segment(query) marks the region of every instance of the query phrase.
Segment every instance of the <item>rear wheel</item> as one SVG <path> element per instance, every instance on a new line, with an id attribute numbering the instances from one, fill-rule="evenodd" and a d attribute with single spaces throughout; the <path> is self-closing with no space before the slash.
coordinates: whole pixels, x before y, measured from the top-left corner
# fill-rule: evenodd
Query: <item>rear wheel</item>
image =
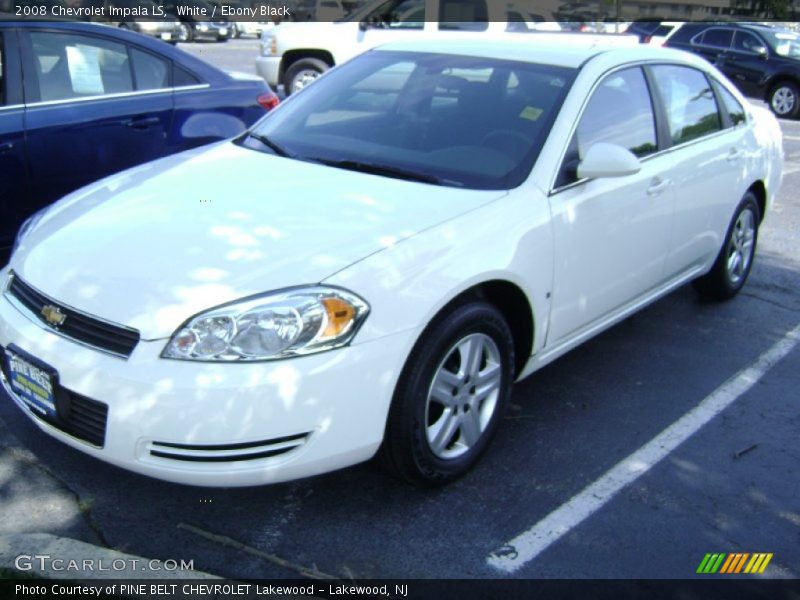
<path id="1" fill-rule="evenodd" d="M 750 272 L 756 248 L 760 212 L 757 200 L 753 192 L 748 191 L 736 209 L 722 248 L 711 270 L 705 275 L 695 280 L 692 285 L 702 294 L 716 300 L 727 300 L 736 295 L 744 285 Z"/>
<path id="2" fill-rule="evenodd" d="M 328 64 L 322 60 L 314 58 L 304 58 L 293 63 L 286 72 L 284 83 L 285 93 L 289 95 L 302 89 L 314 81 L 330 68 Z"/>
<path id="3" fill-rule="evenodd" d="M 514 369 L 514 346 L 511 332 L 502 314 L 494 306 L 481 302 L 473 302 L 459 307 L 432 326 L 420 340 L 409 358 L 394 395 L 380 456 L 382 462 L 391 472 L 414 484 L 431 486 L 444 484 L 459 477 L 472 468 L 486 449 L 498 426 L 508 404 Z"/>
<path id="4" fill-rule="evenodd" d="M 779 83 L 771 90 L 767 100 L 772 110 L 776 116 L 786 118 L 795 118 L 800 110 L 800 101 L 798 87 L 795 83 L 787 81 Z"/>

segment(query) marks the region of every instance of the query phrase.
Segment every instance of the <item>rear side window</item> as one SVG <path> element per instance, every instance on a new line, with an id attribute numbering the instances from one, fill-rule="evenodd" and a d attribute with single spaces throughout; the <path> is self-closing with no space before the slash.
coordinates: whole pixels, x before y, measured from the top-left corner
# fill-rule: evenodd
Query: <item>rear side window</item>
<path id="1" fill-rule="evenodd" d="M 707 30 L 699 36 L 697 36 L 692 42 L 708 46 L 719 48 L 729 48 L 732 42 L 733 34 L 732 30 L 719 28 L 713 28 Z"/>
<path id="2" fill-rule="evenodd" d="M 741 103 L 723 86 L 715 82 L 715 86 L 719 93 L 719 95 L 726 110 L 731 119 L 731 122 L 734 127 L 746 121 L 746 115 L 745 110 Z"/>
<path id="3" fill-rule="evenodd" d="M 30 34 L 33 49 L 35 74 L 38 81 L 41 101 L 49 101 L 129 92 L 133 91 L 133 80 L 126 45 L 99 38 L 72 34 L 34 32 Z"/>
<path id="4" fill-rule="evenodd" d="M 146 90 L 161 89 L 169 87 L 169 63 L 166 61 L 151 54 L 132 48 L 131 55 L 137 90 Z"/>
<path id="5" fill-rule="evenodd" d="M 672 65 L 659 65 L 652 68 L 656 84 L 664 101 L 673 144 L 685 143 L 717 131 L 721 130 L 721 120 L 714 94 L 707 78 L 701 71 L 692 68 Z"/>
<path id="6" fill-rule="evenodd" d="M 654 114 L 649 91 L 642 70 L 637 67 L 618 71 L 607 76 L 594 91 L 579 122 L 576 133 L 579 156 L 583 158 L 590 147 L 599 142 L 615 144 L 623 147 L 640 157 L 653 153 L 657 147 Z"/>

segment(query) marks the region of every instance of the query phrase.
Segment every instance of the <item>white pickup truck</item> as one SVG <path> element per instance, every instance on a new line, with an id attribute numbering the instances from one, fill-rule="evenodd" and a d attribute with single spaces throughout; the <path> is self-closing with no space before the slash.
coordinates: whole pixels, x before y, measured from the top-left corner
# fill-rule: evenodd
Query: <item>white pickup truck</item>
<path id="1" fill-rule="evenodd" d="M 374 0 L 340 21 L 332 22 L 287 22 L 262 33 L 260 54 L 256 60 L 256 70 L 273 88 L 282 84 L 287 95 L 300 89 L 332 67 L 381 44 L 442 36 L 526 35 L 551 36 L 556 40 L 579 44 L 637 44 L 639 39 L 635 36 L 604 34 L 549 32 L 554 28 L 535 11 L 532 0 Z"/>

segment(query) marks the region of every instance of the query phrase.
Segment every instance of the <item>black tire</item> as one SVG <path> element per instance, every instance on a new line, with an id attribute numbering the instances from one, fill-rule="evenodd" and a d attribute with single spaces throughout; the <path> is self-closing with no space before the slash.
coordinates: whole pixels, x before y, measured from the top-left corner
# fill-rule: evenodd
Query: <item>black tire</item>
<path id="1" fill-rule="evenodd" d="M 493 306 L 480 301 L 473 301 L 459 306 L 435 322 L 424 332 L 411 354 L 400 377 L 390 408 L 384 439 L 378 457 L 383 466 L 393 474 L 415 485 L 431 487 L 445 484 L 463 475 L 472 468 L 486 450 L 506 410 L 509 400 L 515 363 L 513 337 L 504 316 Z M 481 369 L 471 384 L 468 376 L 463 379 L 459 394 L 452 387 L 453 404 L 465 403 L 450 409 L 441 407 L 438 419 L 434 418 L 438 403 L 432 399 L 434 377 L 444 370 L 470 371 L 458 363 L 462 348 L 470 342 L 481 348 L 477 364 Z M 429 437 L 431 429 L 441 422 L 440 433 L 451 418 L 459 423 L 449 434 L 442 434 L 439 452 L 435 451 Z M 475 391 L 482 378 L 486 383 L 487 373 L 499 370 L 499 384 L 493 384 L 494 391 L 481 400 Z M 485 417 L 484 424 L 472 431 L 478 436 L 471 445 L 464 443 L 465 433 L 462 424 L 471 416 L 479 422 Z M 456 360 L 455 366 L 448 366 L 444 359 Z M 468 407 L 471 397 L 474 404 Z M 455 456 L 441 456 L 448 453 Z"/>
<path id="2" fill-rule="evenodd" d="M 284 88 L 287 96 L 301 88 L 295 88 L 300 83 L 295 81 L 306 77 L 307 74 L 316 73 L 316 77 L 320 76 L 330 68 L 330 65 L 321 59 L 311 58 L 305 58 L 297 61 L 292 64 L 287 71 L 284 78 Z M 307 80 L 304 85 L 308 84 Z"/>
<path id="3" fill-rule="evenodd" d="M 188 43 L 192 42 L 194 38 L 194 32 L 192 26 L 184 22 L 179 23 L 179 36 L 178 41 Z"/>
<path id="4" fill-rule="evenodd" d="M 796 118 L 800 109 L 800 90 L 796 82 L 788 81 L 781 81 L 774 86 L 770 91 L 766 99 L 771 109 L 776 116 L 782 118 Z"/>
<path id="5" fill-rule="evenodd" d="M 705 275 L 698 278 L 692 282 L 696 290 L 703 295 L 714 300 L 721 301 L 727 300 L 735 296 L 745 284 L 751 270 L 756 249 L 759 225 L 761 217 L 758 203 L 753 191 L 748 191 L 737 207 L 728 229 L 721 249 L 711 270 Z M 741 219 L 752 221 L 752 235 L 751 242 L 745 251 L 741 252 L 742 234 L 746 227 Z M 737 247 L 742 258 L 740 264 L 744 263 L 740 273 L 733 269 L 729 268 L 729 262 L 737 251 Z"/>

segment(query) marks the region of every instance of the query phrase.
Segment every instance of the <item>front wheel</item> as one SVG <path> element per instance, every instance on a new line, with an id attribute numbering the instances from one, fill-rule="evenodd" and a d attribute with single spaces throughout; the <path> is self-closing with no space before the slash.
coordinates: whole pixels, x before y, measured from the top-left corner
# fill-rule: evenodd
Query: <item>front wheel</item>
<path id="1" fill-rule="evenodd" d="M 298 91 L 309 85 L 327 71 L 330 67 L 327 63 L 319 59 L 311 58 L 306 58 L 297 61 L 290 66 L 286 73 L 284 84 L 286 94 L 289 95 Z"/>
<path id="2" fill-rule="evenodd" d="M 722 248 L 711 270 L 705 275 L 693 281 L 694 287 L 703 295 L 716 300 L 727 300 L 736 295 L 744 285 L 749 275 L 756 249 L 760 212 L 757 200 L 753 192 L 748 191 L 739 204 L 730 225 Z"/>
<path id="3" fill-rule="evenodd" d="M 778 84 L 771 90 L 767 99 L 770 107 L 776 116 L 784 118 L 795 118 L 800 110 L 800 101 L 798 87 L 794 82 L 785 81 Z"/>
<path id="4" fill-rule="evenodd" d="M 461 306 L 441 319 L 425 332 L 409 358 L 396 388 L 380 453 L 381 462 L 393 473 L 414 484 L 432 486 L 445 484 L 459 477 L 472 468 L 486 449 L 502 418 L 509 400 L 514 368 L 514 346 L 511 332 L 502 314 L 494 306 L 481 302 L 473 302 Z"/>

